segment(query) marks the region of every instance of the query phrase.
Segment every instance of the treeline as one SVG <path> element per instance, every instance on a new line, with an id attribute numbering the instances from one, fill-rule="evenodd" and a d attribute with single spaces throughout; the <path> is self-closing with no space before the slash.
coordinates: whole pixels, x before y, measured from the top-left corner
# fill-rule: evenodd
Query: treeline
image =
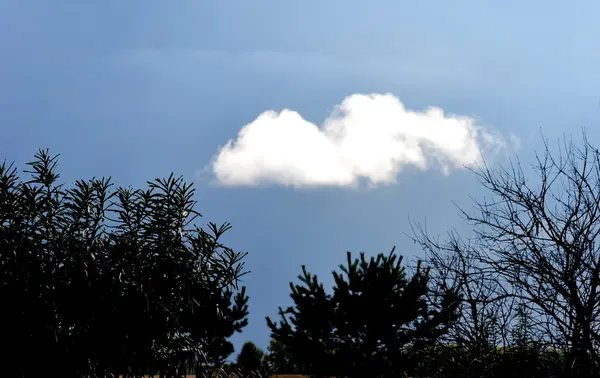
<path id="1" fill-rule="evenodd" d="M 378 368 L 373 372 L 365 371 L 358 373 L 348 373 L 347 377 L 396 377 L 400 376 L 423 377 L 561 377 L 566 375 L 564 371 L 565 357 L 561 352 L 550 350 L 542 350 L 528 346 L 522 347 L 516 346 L 478 351 L 475 353 L 466 346 L 448 345 L 438 345 L 421 350 L 414 354 L 412 366 L 397 367 L 397 371 L 403 371 L 400 375 L 391 373 L 387 375 L 383 374 L 376 375 Z M 251 342 L 246 342 L 235 363 L 224 365 L 224 371 L 246 377 L 262 377 L 291 374 L 311 376 L 317 376 L 300 364 L 294 364 L 292 355 L 285 351 L 285 346 L 272 339 L 266 353 Z"/>
<path id="2" fill-rule="evenodd" d="M 459 210 L 473 232 L 461 235 L 453 231 L 441 240 L 431 235 L 423 225 L 413 223 L 412 238 L 422 260 L 408 263 L 395 250 L 373 256 L 347 254 L 347 260 L 333 272 L 333 289 L 326 290 L 321 280 L 303 267 L 297 280 L 290 283 L 291 306 L 279 309 L 278 317 L 266 319 L 272 339 L 266 353 L 248 341 L 233 364 L 226 363 L 234 348 L 227 339 L 247 325 L 248 297 L 238 283 L 244 273 L 244 253 L 234 251 L 220 242 L 229 225 L 198 227 L 192 186 L 173 176 L 152 181 L 144 189 L 114 188 L 108 179 L 80 180 L 69 189 L 58 183 L 57 158 L 41 150 L 21 180 L 18 169 L 7 163 L 0 165 L 0 298 L 2 302 L 3 372 L 9 376 L 104 377 L 119 375 L 131 377 L 147 374 L 210 376 L 219 372 L 244 377 L 283 374 L 348 377 L 600 377 L 600 252 L 597 241 L 600 230 L 600 152 L 584 137 L 581 148 L 565 139 L 554 154 L 547 144 L 533 166 L 523 168 L 518 161 L 503 169 L 484 166 L 472 171 L 490 194 L 468 211 Z"/>

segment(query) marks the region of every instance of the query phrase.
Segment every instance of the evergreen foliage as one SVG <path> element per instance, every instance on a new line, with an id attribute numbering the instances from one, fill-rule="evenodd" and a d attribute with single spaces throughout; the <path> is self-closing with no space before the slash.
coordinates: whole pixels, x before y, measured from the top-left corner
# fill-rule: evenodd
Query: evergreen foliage
<path id="1" fill-rule="evenodd" d="M 448 291 L 435 302 L 428 295 L 428 271 L 419 265 L 414 275 L 409 275 L 402 263 L 403 259 L 392 251 L 389 255 L 380 254 L 368 260 L 363 252 L 356 260 L 348 252 L 346 265 L 341 265 L 339 271 L 333 273 L 334 283 L 333 294 L 328 294 L 320 281 L 303 267 L 299 284 L 290 283 L 291 295 L 294 304 L 285 310 L 280 309 L 280 320 L 277 324 L 267 317 L 267 322 L 274 339 L 286 346 L 303 373 L 332 376 L 363 377 L 394 376 L 414 370 L 418 360 L 418 350 L 427 345 L 433 345 L 452 323 L 457 309 L 458 299 L 454 292 Z"/>
<path id="2" fill-rule="evenodd" d="M 227 338 L 247 325 L 248 312 L 245 288 L 237 289 L 237 281 L 244 274 L 243 261 L 245 254 L 234 251 L 221 243 L 221 237 L 231 226 L 209 223 L 205 230 L 192 223 L 200 214 L 194 210 L 193 186 L 174 176 L 149 182 L 147 189 L 113 188 L 110 179 L 79 180 L 69 189 L 58 183 L 57 158 L 41 150 L 29 165 L 28 178 L 22 181 L 14 164 L 0 163 L 0 299 L 3 306 L 1 332 L 6 349 L 3 356 L 3 374 L 13 377 L 108 375 L 165 372 L 219 364 L 234 350 Z"/>

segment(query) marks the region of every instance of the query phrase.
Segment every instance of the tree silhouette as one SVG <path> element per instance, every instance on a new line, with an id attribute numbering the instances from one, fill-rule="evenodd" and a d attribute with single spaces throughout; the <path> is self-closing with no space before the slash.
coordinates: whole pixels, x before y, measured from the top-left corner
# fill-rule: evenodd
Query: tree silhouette
<path id="1" fill-rule="evenodd" d="M 267 349 L 268 353 L 265 358 L 271 372 L 275 374 L 296 374 L 300 373 L 299 369 L 294 363 L 289 348 L 280 342 L 272 338 Z"/>
<path id="2" fill-rule="evenodd" d="M 47 151 L 40 151 L 29 165 L 30 179 L 21 182 L 14 164 L 0 163 L 0 298 L 3 308 L 2 337 L 7 349 L 3 357 L 3 372 L 9 376 L 31 377 L 44 375 L 68 377 L 115 374 L 132 375 L 193 366 L 200 367 L 222 362 L 234 349 L 226 339 L 247 324 L 247 298 L 244 287 L 238 290 L 237 281 L 243 274 L 243 253 L 236 252 L 220 243 L 221 237 L 231 226 L 209 223 L 205 230 L 192 223 L 201 215 L 194 210 L 193 186 L 174 176 L 149 182 L 147 189 L 113 188 L 110 179 L 79 180 L 69 189 L 58 183 L 57 156 L 50 156 Z"/>
<path id="3" fill-rule="evenodd" d="M 476 274 L 462 270 L 470 283 L 479 275 L 489 282 L 492 276 L 496 284 L 485 298 L 475 296 L 480 308 L 502 296 L 520 304 L 519 311 L 527 310 L 527 326 L 523 327 L 523 313 L 514 319 L 513 345 L 515 350 L 531 352 L 530 338 L 533 334 L 538 354 L 552 355 L 551 364 L 560 364 L 563 377 L 590 377 L 600 375 L 600 247 L 598 242 L 600 234 L 600 151 L 589 142 L 584 133 L 582 147 L 577 146 L 569 139 L 564 138 L 553 152 L 545 139 L 544 153 L 536 154 L 536 160 L 529 171 L 516 161 L 507 168 L 491 168 L 485 164 L 473 172 L 490 195 L 485 199 L 475 201 L 475 209 L 471 212 L 461 211 L 462 216 L 474 229 L 471 237 L 453 237 L 445 243 L 439 244 L 424 233 L 418 237 L 425 249 L 435 255 L 447 254 L 453 259 L 469 255 L 477 268 Z"/>
<path id="4" fill-rule="evenodd" d="M 334 284 L 333 294 L 327 294 L 322 283 L 303 266 L 299 284 L 290 283 L 291 295 L 294 305 L 284 310 L 280 309 L 280 322 L 276 323 L 266 318 L 273 338 L 288 347 L 295 363 L 299 365 L 303 373 L 331 376 L 363 377 L 394 376 L 412 371 L 416 368 L 420 349 L 430 346 L 446 331 L 453 321 L 458 302 L 455 292 L 448 291 L 435 301 L 428 297 L 428 271 L 419 264 L 416 272 L 409 277 L 400 257 L 392 252 L 388 255 L 380 254 L 368 260 L 363 252 L 356 260 L 348 252 L 346 266 L 340 266 L 340 272 L 333 272 Z"/>
<path id="5" fill-rule="evenodd" d="M 264 362 L 265 355 L 263 351 L 259 348 L 252 342 L 249 341 L 244 343 L 241 350 L 236 359 L 236 365 L 243 377 L 250 377 L 254 374 L 258 374 L 263 371 L 265 366 Z"/>

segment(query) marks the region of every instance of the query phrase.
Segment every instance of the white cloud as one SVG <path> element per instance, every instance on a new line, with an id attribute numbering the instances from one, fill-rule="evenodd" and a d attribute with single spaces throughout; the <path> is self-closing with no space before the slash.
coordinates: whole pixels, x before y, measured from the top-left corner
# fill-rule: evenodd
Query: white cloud
<path id="1" fill-rule="evenodd" d="M 287 109 L 280 112 L 266 111 L 240 130 L 235 141 L 230 139 L 214 157 L 211 168 L 219 184 L 227 186 L 249 186 L 261 184 L 275 184 L 298 187 L 333 186 L 354 186 L 363 178 L 372 186 L 394 183 L 401 169 L 408 166 L 426 169 L 436 165 L 447 175 L 454 169 L 475 165 L 481 161 L 483 153 L 495 153 L 507 147 L 507 143 L 501 135 L 478 124 L 475 118 L 444 113 L 443 109 L 431 107 L 423 111 L 413 111 L 406 109 L 399 99 L 390 94 L 379 94 L 367 95 L 355 94 L 346 98 L 320 127 L 304 119 L 296 112 Z"/>

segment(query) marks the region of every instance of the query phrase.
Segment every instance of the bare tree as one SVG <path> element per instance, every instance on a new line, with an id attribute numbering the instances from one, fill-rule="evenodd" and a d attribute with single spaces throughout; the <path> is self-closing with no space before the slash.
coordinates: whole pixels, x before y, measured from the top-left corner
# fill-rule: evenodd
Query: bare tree
<path id="1" fill-rule="evenodd" d="M 427 251 L 433 264 L 441 274 L 447 272 L 462 285 L 466 303 L 475 302 L 479 304 L 477 315 L 487 307 L 493 314 L 498 311 L 493 303 L 500 298 L 512 299 L 527 306 L 531 313 L 532 322 L 529 326 L 544 341 L 554 349 L 564 353 L 564 376 L 590 376 L 597 373 L 596 368 L 600 363 L 600 252 L 597 241 L 600 231 L 600 152 L 588 140 L 584 132 L 582 147 L 576 146 L 570 138 L 563 138 L 553 153 L 545 139 L 543 154 L 537 154 L 530 173 L 525 171 L 518 160 L 507 168 L 492 169 L 486 164 L 473 171 L 483 186 L 493 195 L 489 199 L 474 200 L 475 212 L 461 210 L 461 214 L 473 227 L 473 235 L 462 242 L 456 236 L 441 245 L 428 237 L 425 231 L 418 233 L 416 238 Z M 471 316 L 470 324 L 476 336 L 483 324 L 475 325 L 477 316 L 467 315 L 475 306 L 469 306 L 464 316 Z M 470 289 L 473 285 L 479 289 L 470 297 Z M 503 301 L 500 307 L 504 309 L 507 302 Z"/>
<path id="2" fill-rule="evenodd" d="M 450 289 L 459 293 L 461 298 L 460 319 L 445 337 L 444 344 L 455 349 L 455 353 L 442 353 L 438 358 L 450 358 L 452 364 L 463 372 L 468 372 L 478 375 L 492 376 L 494 358 L 499 353 L 498 347 L 503 351 L 509 344 L 511 322 L 515 316 L 515 299 L 507 291 L 507 285 L 502 285 L 502 277 L 491 268 L 480 263 L 478 251 L 471 246 L 469 242 L 463 239 L 455 232 L 450 232 L 448 240 L 442 243 L 428 236 L 427 230 L 419 224 L 413 224 L 413 240 L 421 245 L 427 254 L 426 261 L 430 268 L 433 296 L 437 296 L 436 289 L 442 291 Z"/>

